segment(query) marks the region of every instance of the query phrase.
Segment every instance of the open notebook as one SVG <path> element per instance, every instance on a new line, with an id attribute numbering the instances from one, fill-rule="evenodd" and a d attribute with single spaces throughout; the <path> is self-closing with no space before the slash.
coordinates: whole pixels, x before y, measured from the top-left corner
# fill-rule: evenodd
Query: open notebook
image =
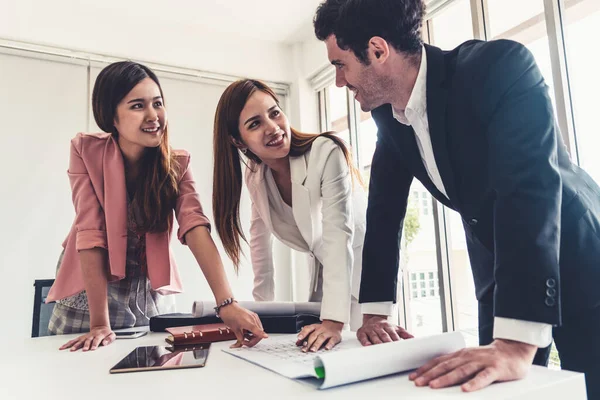
<path id="1" fill-rule="evenodd" d="M 223 351 L 292 379 L 309 378 L 321 379 L 317 387 L 324 389 L 406 371 L 420 367 L 433 358 L 465 348 L 465 342 L 461 333 L 456 332 L 371 346 L 362 347 L 353 333 L 348 332 L 344 336 L 344 340 L 331 351 L 320 351 L 316 353 L 304 353 L 295 345 L 296 335 L 283 335 L 263 340 L 253 348 L 225 349 Z"/>

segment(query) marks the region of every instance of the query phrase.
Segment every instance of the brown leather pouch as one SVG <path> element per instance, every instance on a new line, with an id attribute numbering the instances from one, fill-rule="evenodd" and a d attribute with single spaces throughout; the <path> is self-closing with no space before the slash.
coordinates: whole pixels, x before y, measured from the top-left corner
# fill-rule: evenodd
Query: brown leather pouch
<path id="1" fill-rule="evenodd" d="M 168 328 L 165 330 L 171 334 L 165 339 L 168 343 L 176 346 L 183 345 L 189 345 L 232 340 L 236 339 L 234 332 L 223 323 L 216 323 L 214 324 L 210 324 L 175 327 Z"/>

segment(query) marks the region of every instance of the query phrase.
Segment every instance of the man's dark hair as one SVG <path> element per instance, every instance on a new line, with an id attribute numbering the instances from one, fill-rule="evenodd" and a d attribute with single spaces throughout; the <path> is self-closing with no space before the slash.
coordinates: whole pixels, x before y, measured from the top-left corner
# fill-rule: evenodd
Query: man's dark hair
<path id="1" fill-rule="evenodd" d="M 319 40 L 323 41 L 333 34 L 336 38 L 338 46 L 344 50 L 350 49 L 362 63 L 368 64 L 367 50 L 369 40 L 376 35 L 385 40 L 395 49 L 408 55 L 416 55 L 421 49 L 422 43 L 421 30 L 425 9 L 424 0 L 327 0 L 318 7 L 313 21 L 316 36 Z"/>

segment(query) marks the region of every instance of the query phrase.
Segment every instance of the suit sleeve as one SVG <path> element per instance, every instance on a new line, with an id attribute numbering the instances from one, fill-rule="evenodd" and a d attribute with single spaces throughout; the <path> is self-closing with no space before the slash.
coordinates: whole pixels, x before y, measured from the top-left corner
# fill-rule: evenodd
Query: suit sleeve
<path id="1" fill-rule="evenodd" d="M 210 222 L 203 212 L 199 196 L 196 190 L 195 182 L 192 173 L 189 153 L 178 157 L 182 163 L 182 174 L 179 183 L 179 193 L 176 200 L 175 213 L 179 226 L 177 234 L 178 238 L 182 244 L 186 245 L 185 236 L 189 231 L 198 226 L 206 226 L 210 231 Z"/>
<path id="2" fill-rule="evenodd" d="M 562 183 L 557 160 L 557 138 L 559 134 L 555 121 L 552 103 L 545 83 L 532 55 L 524 46 L 512 42 L 504 41 L 495 45 L 499 51 L 483 87 L 483 116 L 488 123 L 489 159 L 490 182 L 496 197 L 494 209 L 494 243 L 495 249 L 494 272 L 495 281 L 494 304 L 495 316 L 558 325 L 560 321 L 559 257 Z"/>
<path id="3" fill-rule="evenodd" d="M 93 186 L 85 163 L 82 156 L 84 135 L 78 134 L 71 142 L 68 175 L 72 192 L 72 199 L 75 210 L 76 244 L 77 251 L 95 248 L 96 247 L 107 249 L 107 238 L 104 212 L 101 206 Z"/>
<path id="4" fill-rule="evenodd" d="M 272 234 L 262 219 L 253 201 L 251 209 L 250 241 L 251 261 L 254 274 L 254 285 L 252 293 L 256 301 L 274 301 L 274 269 L 272 251 Z"/>
<path id="5" fill-rule="evenodd" d="M 353 265 L 353 250 L 354 220 L 352 198 L 352 180 L 349 167 L 341 149 L 331 141 L 331 146 L 325 162 L 321 183 L 322 217 L 323 247 L 323 292 L 321 314 L 321 318 L 345 323 L 349 323 L 351 295 L 351 281 Z"/>
<path id="6" fill-rule="evenodd" d="M 371 168 L 367 214 L 367 223 L 363 255 L 363 264 L 359 302 L 364 303 L 396 301 L 398 271 L 399 267 L 400 242 L 411 182 L 413 177 L 387 143 L 382 140 L 382 134 L 380 130 Z"/>

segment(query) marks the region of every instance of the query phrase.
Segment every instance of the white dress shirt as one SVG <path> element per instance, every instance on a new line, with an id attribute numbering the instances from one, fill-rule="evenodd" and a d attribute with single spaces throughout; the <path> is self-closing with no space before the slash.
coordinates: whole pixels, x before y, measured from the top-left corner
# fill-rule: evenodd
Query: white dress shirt
<path id="1" fill-rule="evenodd" d="M 438 190 L 446 197 L 448 197 L 435 160 L 430 133 L 427 112 L 427 92 L 426 88 L 427 72 L 427 59 L 425 49 L 423 46 L 421 63 L 415 84 L 405 110 L 399 110 L 393 109 L 393 116 L 399 122 L 405 125 L 412 126 L 415 133 L 416 142 L 424 165 L 429 177 Z M 507 339 L 526 343 L 542 347 L 548 346 L 552 341 L 552 325 L 543 323 L 505 318 L 495 316 L 493 339 Z M 382 302 L 378 303 L 368 303 L 362 304 L 361 311 L 366 314 L 391 315 L 393 308 L 392 302 Z"/>

